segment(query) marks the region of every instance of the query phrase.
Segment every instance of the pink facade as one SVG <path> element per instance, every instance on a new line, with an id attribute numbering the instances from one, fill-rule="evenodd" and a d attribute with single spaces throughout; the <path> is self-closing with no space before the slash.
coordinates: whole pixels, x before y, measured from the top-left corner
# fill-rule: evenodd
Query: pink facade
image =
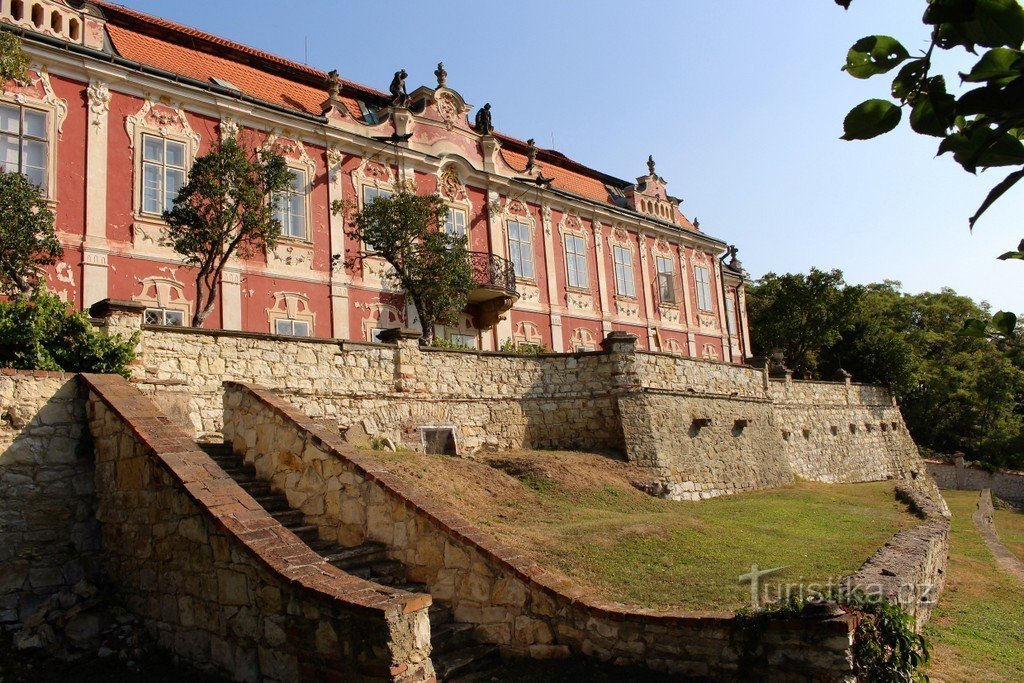
<path id="1" fill-rule="evenodd" d="M 207 327 L 371 341 L 378 330 L 396 326 L 418 327 L 415 313 L 389 281 L 386 264 L 372 259 L 348 263 L 362 247 L 344 235 L 346 218 L 329 210 L 334 200 L 356 201 L 405 185 L 446 198 L 484 269 L 460 325 L 437 330 L 442 336 L 488 351 L 510 343 L 542 345 L 552 351 L 593 350 L 608 332 L 619 329 L 637 334 L 641 348 L 741 363 L 748 353 L 742 270 L 736 260 L 724 261 L 725 243 L 705 234 L 682 214 L 650 159 L 647 172 L 631 184 L 585 167 L 558 154 L 497 133 L 478 132 L 470 122 L 472 108 L 445 82 L 412 91 L 407 106 L 394 106 L 387 95 L 257 51 L 98 1 L 76 8 L 58 0 L 28 2 L 77 21 L 77 38 L 68 33 L 71 21 L 60 22 L 64 34 L 12 13 L 10 2 L 0 5 L 0 21 L 28 29 L 23 45 L 33 61 L 32 85 L 8 88 L 0 104 L 46 114 L 49 187 L 65 255 L 48 274 L 49 287 L 83 309 L 104 298 L 139 301 L 150 309 L 153 323 L 188 324 L 195 300 L 194 274 L 163 241 L 161 211 L 192 160 L 226 135 L 283 154 L 299 180 L 285 234 L 273 250 L 230 262 Z M 394 133 L 412 136 L 399 146 L 376 140 Z M 502 281 L 499 271 L 511 261 L 516 278 Z"/>

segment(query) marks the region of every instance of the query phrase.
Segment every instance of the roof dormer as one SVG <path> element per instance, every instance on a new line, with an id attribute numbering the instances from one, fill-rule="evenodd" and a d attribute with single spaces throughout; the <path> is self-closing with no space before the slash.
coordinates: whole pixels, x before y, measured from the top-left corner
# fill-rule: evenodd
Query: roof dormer
<path id="1" fill-rule="evenodd" d="M 678 208 L 681 200 L 666 193 L 666 181 L 655 173 L 655 163 L 652 155 L 647 160 L 648 174 L 637 178 L 636 184 L 631 185 L 624 190 L 627 206 L 633 210 L 675 224 L 681 224 L 684 220 Z"/>
<path id="2" fill-rule="evenodd" d="M 11 24 L 33 32 L 41 33 L 64 41 L 102 50 L 105 43 L 104 23 L 101 12 L 89 3 L 84 3 L 80 9 L 76 9 L 64 0 L 10 0 L 0 3 L 0 22 Z"/>

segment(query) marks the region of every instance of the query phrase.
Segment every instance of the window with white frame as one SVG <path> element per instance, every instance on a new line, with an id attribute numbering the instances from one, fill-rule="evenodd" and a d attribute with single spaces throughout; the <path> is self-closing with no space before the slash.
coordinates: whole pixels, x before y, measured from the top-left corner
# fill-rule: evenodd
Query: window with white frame
<path id="1" fill-rule="evenodd" d="M 570 288 L 588 288 L 588 273 L 584 238 L 570 234 L 564 237 L 567 273 L 567 283 Z"/>
<path id="2" fill-rule="evenodd" d="M 445 223 L 445 232 L 452 237 L 466 237 L 467 233 L 466 226 L 466 211 L 453 207 L 449 207 L 447 217 Z"/>
<path id="3" fill-rule="evenodd" d="M 275 320 L 275 331 L 277 335 L 298 336 L 309 336 L 309 325 L 308 321 L 279 318 Z"/>
<path id="4" fill-rule="evenodd" d="M 144 312 L 144 319 L 146 324 L 151 325 L 178 326 L 185 326 L 184 311 L 161 308 L 146 308 Z"/>
<path id="5" fill-rule="evenodd" d="M 0 106 L 0 162 L 4 171 L 22 173 L 46 195 L 47 191 L 48 170 L 47 113 L 19 105 L 5 103 Z"/>
<path id="6" fill-rule="evenodd" d="M 737 324 L 735 308 L 735 304 L 732 295 L 729 295 L 725 300 L 725 306 L 727 322 L 727 327 L 728 333 L 732 336 L 737 336 Z"/>
<path id="7" fill-rule="evenodd" d="M 656 259 L 656 265 L 659 296 L 660 302 L 665 303 L 675 303 L 676 299 L 674 280 L 674 271 L 672 259 L 668 257 L 658 256 Z"/>
<path id="8" fill-rule="evenodd" d="M 367 185 L 363 187 L 363 208 L 369 206 L 379 198 L 390 198 L 393 194 L 390 190 L 382 189 L 373 186 Z M 373 252 L 376 248 L 370 243 L 366 241 L 365 245 L 368 251 Z"/>
<path id="9" fill-rule="evenodd" d="M 532 230 L 529 224 L 513 220 L 509 220 L 508 225 L 508 242 L 510 258 L 514 267 L 516 277 L 532 280 L 535 276 L 534 269 L 532 243 Z"/>
<path id="10" fill-rule="evenodd" d="M 710 271 L 706 266 L 696 265 L 694 268 L 694 274 L 698 308 L 703 311 L 713 311 L 710 281 Z"/>
<path id="11" fill-rule="evenodd" d="M 612 251 L 616 282 L 616 293 L 621 296 L 632 297 L 636 296 L 631 250 L 627 246 L 614 245 Z"/>
<path id="12" fill-rule="evenodd" d="M 308 188 L 306 172 L 300 169 L 290 169 L 291 177 L 288 187 L 274 196 L 274 216 L 280 223 L 282 236 L 303 240 L 308 240 L 307 223 L 307 206 Z"/>
<path id="13" fill-rule="evenodd" d="M 178 192 L 185 182 L 186 170 L 186 147 L 185 143 L 149 134 L 143 134 L 142 187 L 142 212 L 159 215 L 171 209 Z"/>

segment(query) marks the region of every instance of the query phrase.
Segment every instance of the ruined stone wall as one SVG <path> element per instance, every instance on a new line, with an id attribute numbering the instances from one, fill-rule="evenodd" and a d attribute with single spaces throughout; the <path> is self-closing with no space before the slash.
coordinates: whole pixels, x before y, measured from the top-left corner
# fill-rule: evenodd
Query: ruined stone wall
<path id="1" fill-rule="evenodd" d="M 142 619 L 161 647 L 197 667 L 214 669 L 238 681 L 434 681 L 429 654 L 428 597 L 368 583 L 333 567 L 267 513 L 204 453 L 197 449 L 184 429 L 169 423 L 157 406 L 118 376 L 85 375 L 89 389 L 88 422 L 96 446 L 97 518 L 102 526 L 103 564 L 127 608 Z"/>
<path id="2" fill-rule="evenodd" d="M 791 381 L 771 380 L 769 389 L 784 450 L 796 475 L 809 480 L 829 482 L 853 482 L 914 477 L 924 474 L 924 467 L 899 410 L 888 391 L 881 387 L 840 382 Z"/>
<path id="3" fill-rule="evenodd" d="M 0 370 L 0 627 L 24 622 L 48 596 L 71 588 L 82 579 L 95 581 L 98 570 L 99 531 L 94 519 L 93 466 L 84 428 L 84 401 L 79 398 L 75 378 L 59 373 L 4 370 Z"/>
<path id="4" fill-rule="evenodd" d="M 364 453 L 357 452 L 323 424 L 309 418 L 275 394 L 262 389 L 232 383 L 226 395 L 224 434 L 238 452 L 320 528 L 321 535 L 349 545 L 369 540 L 387 545 L 391 557 L 406 564 L 409 580 L 424 582 L 435 599 L 451 602 L 456 620 L 474 625 L 477 641 L 498 645 L 505 655 L 540 657 L 585 655 L 622 664 L 641 664 L 658 670 L 715 680 L 759 679 L 794 681 L 849 681 L 854 618 L 812 616 L 774 621 L 754 635 L 729 615 L 641 610 L 596 599 L 585 590 L 547 572 L 529 558 L 501 544 L 425 494 L 394 477 Z"/>

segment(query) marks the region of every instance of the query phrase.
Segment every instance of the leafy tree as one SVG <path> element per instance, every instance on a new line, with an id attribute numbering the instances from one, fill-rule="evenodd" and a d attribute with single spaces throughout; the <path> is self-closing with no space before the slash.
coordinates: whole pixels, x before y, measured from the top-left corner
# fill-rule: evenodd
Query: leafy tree
<path id="1" fill-rule="evenodd" d="M 0 171 L 0 292 L 16 297 L 27 296 L 38 284 L 39 270 L 42 266 L 54 264 L 62 255 L 62 249 L 55 232 L 54 215 L 48 208 L 39 188 L 21 173 Z"/>
<path id="2" fill-rule="evenodd" d="M 281 233 L 281 224 L 274 216 L 273 195 L 287 188 L 291 175 L 282 156 L 272 151 L 257 151 L 244 149 L 233 137 L 217 144 L 208 154 L 197 157 L 190 170 L 188 181 L 179 191 L 171 209 L 163 214 L 168 226 L 166 240 L 188 265 L 196 267 L 196 308 L 191 325 L 201 327 L 214 308 L 224 267 L 232 256 L 247 258 L 257 251 L 273 249 Z"/>
<path id="3" fill-rule="evenodd" d="M 14 33 L 0 32 L 0 85 L 5 84 L 11 81 L 23 83 L 26 79 L 29 62 L 28 58 L 21 49 L 21 41 Z"/>
<path id="4" fill-rule="evenodd" d="M 128 376 L 139 334 L 127 340 L 98 331 L 84 313 L 71 311 L 66 303 L 53 294 L 41 289 L 26 297 L 0 302 L 0 366 L 22 369 L 80 372 L 115 373 Z"/>
<path id="5" fill-rule="evenodd" d="M 393 277 L 410 298 L 416 309 L 422 328 L 421 342 L 429 345 L 433 342 L 435 324 L 456 324 L 461 311 L 465 308 L 469 292 L 476 286 L 467 248 L 467 238 L 450 235 L 443 229 L 449 208 L 439 195 L 420 196 L 403 188 L 391 197 L 381 197 L 366 205 L 352 217 L 345 234 L 359 244 L 369 245 L 366 250 L 358 251 L 350 263 L 371 257 L 379 257 L 388 262 L 393 270 Z M 334 211 L 343 211 L 355 208 L 352 204 L 335 202 Z"/>
<path id="6" fill-rule="evenodd" d="M 808 275 L 769 273 L 748 288 L 747 304 L 753 346 L 758 353 L 768 355 L 773 348 L 782 348 L 790 367 L 818 371 L 820 351 L 835 344 L 850 323 L 845 314 L 849 305 L 841 270 L 823 271 L 812 268 Z"/>

